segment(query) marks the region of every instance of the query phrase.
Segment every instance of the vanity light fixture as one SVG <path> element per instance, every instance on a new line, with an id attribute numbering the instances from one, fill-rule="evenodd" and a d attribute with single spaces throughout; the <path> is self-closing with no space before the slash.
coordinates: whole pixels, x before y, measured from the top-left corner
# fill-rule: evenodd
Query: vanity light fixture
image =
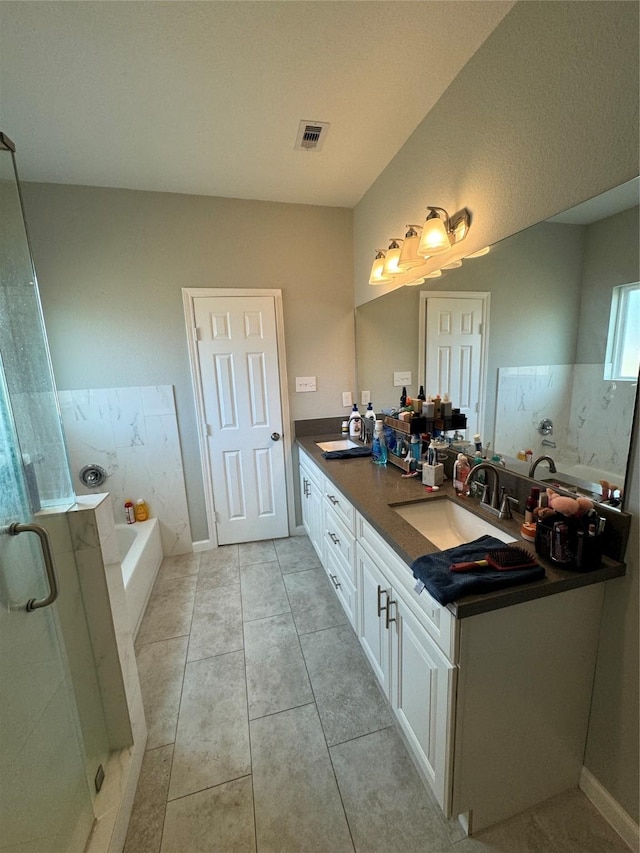
<path id="1" fill-rule="evenodd" d="M 418 247 L 417 253 L 425 258 L 442 253 L 449 250 L 451 246 L 459 242 L 466 237 L 470 224 L 470 213 L 465 207 L 450 218 L 446 210 L 438 207 L 430 206 L 426 209 L 430 211 L 423 226 L 421 238 Z"/>
<path id="2" fill-rule="evenodd" d="M 386 254 L 382 271 L 382 275 L 389 278 L 402 272 L 398 265 L 401 252 L 401 245 L 403 241 L 401 238 L 392 238 Z"/>
<path id="3" fill-rule="evenodd" d="M 426 279 L 441 277 L 442 273 L 440 269 L 438 269 L 428 274 L 423 277 L 426 281 Z"/>
<path id="4" fill-rule="evenodd" d="M 425 258 L 417 253 L 418 247 L 420 240 L 420 234 L 422 227 L 418 225 L 414 225 L 408 224 L 407 231 L 405 236 L 397 265 L 400 271 L 407 271 L 417 266 L 421 266 L 424 262 Z"/>
<path id="5" fill-rule="evenodd" d="M 448 270 L 458 268 L 462 266 L 462 262 L 461 258 L 456 260 L 452 261 L 447 264 L 442 266 L 441 270 Z"/>
<path id="6" fill-rule="evenodd" d="M 376 256 L 372 266 L 369 282 L 370 285 L 376 285 L 391 281 L 391 277 L 383 275 L 383 270 L 386 254 L 385 250 L 378 249 L 376 252 Z"/>

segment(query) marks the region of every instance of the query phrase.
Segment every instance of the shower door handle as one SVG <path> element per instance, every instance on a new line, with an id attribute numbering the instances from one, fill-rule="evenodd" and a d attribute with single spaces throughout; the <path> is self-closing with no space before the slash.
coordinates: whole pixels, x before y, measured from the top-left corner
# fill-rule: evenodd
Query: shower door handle
<path id="1" fill-rule="evenodd" d="M 11 523 L 8 529 L 8 533 L 13 536 L 26 532 L 34 533 L 39 537 L 49 588 L 49 593 L 44 599 L 30 599 L 26 605 L 26 610 L 30 612 L 50 605 L 58 598 L 59 588 L 56 568 L 48 532 L 42 525 L 34 524 Z"/>

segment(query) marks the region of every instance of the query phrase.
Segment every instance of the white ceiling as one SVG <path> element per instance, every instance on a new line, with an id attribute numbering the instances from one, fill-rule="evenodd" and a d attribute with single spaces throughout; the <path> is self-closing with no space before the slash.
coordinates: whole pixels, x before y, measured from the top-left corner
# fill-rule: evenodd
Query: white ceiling
<path id="1" fill-rule="evenodd" d="M 86 2 L 6 2 L 0 2 L 0 129 L 16 142 L 20 175 L 23 180 L 128 188 L 325 205 L 354 206 L 514 3 L 489 0 L 328 0 L 210 0 L 206 2 Z M 321 152 L 293 151 L 300 120 L 330 122 L 327 138 Z"/>

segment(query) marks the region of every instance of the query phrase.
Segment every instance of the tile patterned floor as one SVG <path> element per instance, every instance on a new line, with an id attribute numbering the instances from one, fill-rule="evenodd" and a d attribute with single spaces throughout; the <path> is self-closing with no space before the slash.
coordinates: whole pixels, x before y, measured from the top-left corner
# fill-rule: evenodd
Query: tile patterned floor
<path id="1" fill-rule="evenodd" d="M 463 838 L 456 823 L 447 822 L 421 781 L 396 730 L 391 713 L 341 607 L 306 536 L 223 547 L 213 551 L 164 559 L 138 635 L 136 650 L 149 736 L 124 853 L 343 853 L 490 853 L 628 853 L 628 849 L 579 791 L 567 793 L 472 838 Z"/>

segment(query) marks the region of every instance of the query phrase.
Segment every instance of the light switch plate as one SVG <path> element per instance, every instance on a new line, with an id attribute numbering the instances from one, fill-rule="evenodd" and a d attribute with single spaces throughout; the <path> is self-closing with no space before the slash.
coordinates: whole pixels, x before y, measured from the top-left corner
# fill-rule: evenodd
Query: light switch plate
<path id="1" fill-rule="evenodd" d="M 343 407 L 350 407 L 353 405 L 352 400 L 352 395 L 350 391 L 342 392 L 342 403 Z"/>
<path id="2" fill-rule="evenodd" d="M 404 371 L 402 372 L 394 372 L 394 386 L 410 386 L 412 383 L 412 373 L 409 371 Z"/>
<path id="3" fill-rule="evenodd" d="M 316 391 L 316 377 L 296 377 L 296 392 L 311 392 Z"/>
<path id="4" fill-rule="evenodd" d="M 371 395 L 370 391 L 361 391 L 361 405 L 365 406 L 368 405 L 371 400 Z"/>

